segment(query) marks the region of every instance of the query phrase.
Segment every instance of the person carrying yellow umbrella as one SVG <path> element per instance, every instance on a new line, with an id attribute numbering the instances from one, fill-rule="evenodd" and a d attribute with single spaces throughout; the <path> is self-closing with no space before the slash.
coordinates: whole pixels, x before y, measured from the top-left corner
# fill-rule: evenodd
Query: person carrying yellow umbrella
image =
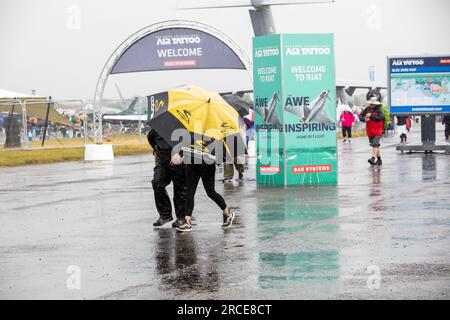
<path id="1" fill-rule="evenodd" d="M 241 155 L 245 154 L 245 145 L 243 137 L 244 132 L 239 123 L 239 116 L 236 110 L 225 102 L 219 94 L 192 85 L 188 85 L 148 97 L 149 101 L 149 125 L 161 135 L 173 148 L 172 164 L 177 165 L 183 162 L 186 166 L 186 186 L 188 191 L 185 202 L 184 209 L 185 220 L 176 229 L 180 232 L 192 231 L 191 220 L 196 190 L 201 179 L 207 195 L 219 206 L 223 213 L 223 221 L 222 228 L 227 229 L 231 228 L 236 214 L 230 210 L 222 196 L 215 191 L 215 177 L 216 165 L 224 161 L 236 161 Z"/>

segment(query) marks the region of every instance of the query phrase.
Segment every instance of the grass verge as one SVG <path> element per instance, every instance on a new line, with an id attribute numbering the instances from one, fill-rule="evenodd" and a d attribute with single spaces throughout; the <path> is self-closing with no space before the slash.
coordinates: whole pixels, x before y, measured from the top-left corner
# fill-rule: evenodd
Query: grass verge
<path id="1" fill-rule="evenodd" d="M 41 164 L 55 163 L 59 162 L 84 160 L 84 147 L 77 147 L 75 148 L 44 149 L 40 150 L 9 150 L 0 152 L 0 167 L 10 167 L 26 165 Z M 148 144 L 137 144 L 135 145 L 113 145 L 114 155 L 117 156 L 121 156 L 141 154 L 147 153 L 151 150 Z"/>

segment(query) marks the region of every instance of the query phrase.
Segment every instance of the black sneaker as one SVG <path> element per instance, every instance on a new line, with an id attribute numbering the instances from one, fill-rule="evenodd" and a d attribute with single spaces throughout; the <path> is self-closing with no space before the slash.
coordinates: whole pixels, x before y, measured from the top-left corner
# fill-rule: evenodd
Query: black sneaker
<path id="1" fill-rule="evenodd" d="M 187 232 L 192 230 L 192 227 L 190 221 L 184 220 L 183 220 L 181 225 L 176 227 L 176 230 L 182 232 Z"/>
<path id="2" fill-rule="evenodd" d="M 380 157 L 378 160 L 377 158 L 377 162 L 376 160 L 375 165 L 380 166 L 382 165 L 382 161 Z"/>
<path id="3" fill-rule="evenodd" d="M 172 223 L 172 228 L 176 228 L 181 226 L 181 224 L 182 226 L 184 222 L 184 218 L 177 218 L 175 222 Z"/>
<path id="4" fill-rule="evenodd" d="M 223 222 L 222 227 L 223 229 L 227 229 L 231 228 L 232 225 L 235 218 L 235 213 L 233 212 L 229 212 L 228 214 L 224 214 L 223 217 Z"/>
<path id="5" fill-rule="evenodd" d="M 373 157 L 368 160 L 368 161 L 372 166 L 376 164 L 375 157 L 374 159 Z"/>
<path id="6" fill-rule="evenodd" d="M 162 226 L 167 223 L 173 220 L 173 218 L 171 217 L 160 217 L 159 219 L 158 217 L 158 221 L 157 219 L 153 224 L 154 227 L 158 227 Z"/>
<path id="7" fill-rule="evenodd" d="M 243 178 L 243 173 L 239 173 L 239 179 L 242 180 Z"/>

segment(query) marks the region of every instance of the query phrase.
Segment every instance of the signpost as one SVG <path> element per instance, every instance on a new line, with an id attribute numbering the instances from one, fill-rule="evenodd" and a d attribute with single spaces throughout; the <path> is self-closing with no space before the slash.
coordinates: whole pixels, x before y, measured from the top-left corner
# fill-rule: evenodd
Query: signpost
<path id="1" fill-rule="evenodd" d="M 435 145 L 435 114 L 440 115 L 450 113 L 450 55 L 443 56 L 416 56 L 388 57 L 388 101 L 390 108 L 390 113 L 394 115 L 417 115 L 421 116 L 422 124 L 422 145 L 407 145 L 397 146 L 397 150 L 403 151 L 407 150 L 412 151 L 421 151 L 430 152 L 436 150 L 443 150 L 450 151 L 450 146 L 440 145 Z"/>
<path id="2" fill-rule="evenodd" d="M 254 71 L 255 126 L 257 134 L 257 183 L 265 185 L 337 184 L 336 137 L 335 82 L 333 34 L 288 34 L 255 37 L 253 43 Z"/>

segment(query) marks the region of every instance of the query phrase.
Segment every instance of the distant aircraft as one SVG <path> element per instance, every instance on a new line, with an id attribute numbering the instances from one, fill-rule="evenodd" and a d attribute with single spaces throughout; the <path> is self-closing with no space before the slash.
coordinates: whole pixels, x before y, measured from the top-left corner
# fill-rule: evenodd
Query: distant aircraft
<path id="1" fill-rule="evenodd" d="M 143 114 L 139 114 L 141 113 L 136 110 L 135 109 L 136 105 L 140 99 L 138 96 L 134 97 L 130 104 L 128 105 L 127 109 L 121 112 L 114 114 L 104 114 L 103 117 L 104 120 L 127 121 L 147 121 L 147 115 Z"/>
<path id="2" fill-rule="evenodd" d="M 147 121 L 147 115 L 143 114 L 139 111 L 135 109 L 137 104 L 140 100 L 140 96 L 135 96 L 127 107 L 127 109 L 120 112 L 116 112 L 106 113 L 103 114 L 103 120 L 110 120 L 115 122 L 118 121 L 134 122 L 139 121 Z M 116 82 L 115 87 L 120 98 L 124 107 L 127 100 L 123 98 L 122 92 Z"/>

